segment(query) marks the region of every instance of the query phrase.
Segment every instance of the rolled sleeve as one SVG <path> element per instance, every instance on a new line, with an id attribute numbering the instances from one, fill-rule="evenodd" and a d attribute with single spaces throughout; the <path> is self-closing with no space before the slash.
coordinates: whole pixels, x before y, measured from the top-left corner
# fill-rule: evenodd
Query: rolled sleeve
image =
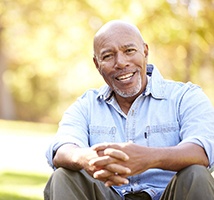
<path id="1" fill-rule="evenodd" d="M 187 143 L 193 143 L 198 145 L 202 147 L 205 151 L 209 160 L 209 167 L 213 166 L 214 164 L 214 138 L 210 139 L 211 138 L 199 137 L 190 137 L 183 140 L 183 141 L 179 143 L 179 145 Z"/>
<path id="2" fill-rule="evenodd" d="M 76 145 L 80 147 L 84 147 L 85 145 L 80 141 L 79 140 L 72 137 L 68 135 L 64 136 L 59 136 L 55 137 L 53 141 L 51 143 L 46 152 L 46 157 L 49 165 L 54 169 L 55 169 L 53 162 L 53 159 L 56 152 L 60 147 L 66 144 L 72 144 Z"/>
<path id="3" fill-rule="evenodd" d="M 193 143 L 203 147 L 206 153 L 209 160 L 209 164 L 211 167 L 214 163 L 214 109 L 211 103 L 207 97 L 200 88 L 194 86 L 190 86 L 190 90 L 187 92 L 185 94 L 180 105 L 180 120 L 181 128 L 180 133 L 181 141 L 179 144 L 189 143 Z"/>

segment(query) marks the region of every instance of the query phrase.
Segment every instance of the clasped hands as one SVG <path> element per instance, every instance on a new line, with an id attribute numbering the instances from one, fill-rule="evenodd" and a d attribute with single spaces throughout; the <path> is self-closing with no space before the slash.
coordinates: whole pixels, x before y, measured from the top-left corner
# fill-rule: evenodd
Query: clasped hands
<path id="1" fill-rule="evenodd" d="M 128 176 L 133 175 L 131 170 L 129 166 L 130 166 L 130 158 L 128 154 L 123 149 L 130 143 L 117 144 L 105 143 L 101 143 L 103 144 L 98 144 L 91 147 L 93 149 L 92 150 L 96 151 L 98 156 L 94 158 L 92 158 L 89 162 L 89 166 L 96 170 L 92 173 L 93 177 L 104 182 L 106 186 L 118 185 L 128 184 L 129 182 L 127 178 Z M 126 164 L 129 163 L 129 165 Z"/>

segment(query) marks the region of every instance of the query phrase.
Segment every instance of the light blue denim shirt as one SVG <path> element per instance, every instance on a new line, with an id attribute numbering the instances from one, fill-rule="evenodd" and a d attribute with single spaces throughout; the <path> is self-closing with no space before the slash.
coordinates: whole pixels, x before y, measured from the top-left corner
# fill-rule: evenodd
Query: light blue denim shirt
<path id="1" fill-rule="evenodd" d="M 189 82 L 187 83 L 176 82 L 163 79 L 157 68 L 153 65 L 147 65 L 148 84 L 145 91 L 133 103 L 127 115 L 122 111 L 114 97 L 111 89 L 106 85 L 97 90 L 93 89 L 89 90 L 79 98 L 67 110 L 64 114 L 57 133 L 46 154 L 49 164 L 53 167 L 52 159 L 55 151 L 62 145 L 68 143 L 74 143 L 82 147 L 89 147 L 95 144 L 105 142 L 115 143 L 132 141 L 137 144 L 150 147 L 168 147 L 191 142 L 199 145 L 204 148 L 209 159 L 210 166 L 214 164 L 214 109 L 208 98 L 199 87 Z M 159 199 L 163 191 L 175 172 L 158 169 L 151 169 L 143 173 L 129 178 L 130 183 L 127 185 L 113 187 L 122 196 L 127 193 L 145 191 L 149 193 L 153 200 Z"/>

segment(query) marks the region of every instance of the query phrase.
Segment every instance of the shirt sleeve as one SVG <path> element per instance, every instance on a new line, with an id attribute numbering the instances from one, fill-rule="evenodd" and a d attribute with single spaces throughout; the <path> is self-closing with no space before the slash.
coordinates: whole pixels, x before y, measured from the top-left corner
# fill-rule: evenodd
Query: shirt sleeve
<path id="1" fill-rule="evenodd" d="M 194 143 L 204 148 L 205 151 L 209 160 L 209 164 L 210 166 L 214 165 L 214 109 L 209 99 L 200 88 L 192 84 L 190 84 L 189 88 L 183 96 L 180 102 L 179 113 L 179 119 L 181 128 L 180 133 L 181 140 L 180 144 L 189 143 Z"/>
<path id="2" fill-rule="evenodd" d="M 54 169 L 53 160 L 54 156 L 59 147 L 60 147 L 65 144 L 74 144 L 79 146 L 80 147 L 88 147 L 88 118 L 87 120 L 88 114 L 88 110 L 87 108 L 88 104 L 87 99 L 82 96 L 73 104 L 66 110 L 59 124 L 59 127 L 56 135 L 55 135 L 46 152 L 46 157 L 50 166 Z"/>

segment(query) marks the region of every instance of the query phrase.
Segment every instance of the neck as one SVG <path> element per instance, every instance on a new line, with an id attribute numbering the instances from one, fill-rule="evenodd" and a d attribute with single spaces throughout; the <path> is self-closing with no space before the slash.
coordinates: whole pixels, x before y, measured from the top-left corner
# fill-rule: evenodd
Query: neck
<path id="1" fill-rule="evenodd" d="M 137 97 L 133 98 L 133 97 L 128 98 L 124 98 L 118 95 L 115 95 L 115 97 L 122 111 L 126 114 L 128 114 L 128 112 L 132 104 L 136 98 Z"/>
<path id="2" fill-rule="evenodd" d="M 117 94 L 115 94 L 115 97 L 122 111 L 127 115 L 133 103 L 137 97 L 141 94 L 142 94 L 143 91 L 140 91 L 137 95 L 130 97 L 125 98 L 120 96 Z"/>
<path id="3" fill-rule="evenodd" d="M 115 97 L 122 111 L 126 114 L 128 114 L 130 107 L 131 109 L 132 104 L 139 95 L 143 93 L 142 92 L 145 90 L 147 83 L 147 77 L 143 80 L 145 80 L 142 88 L 137 94 L 131 97 L 123 97 L 119 95 L 116 93 L 115 92 Z"/>

